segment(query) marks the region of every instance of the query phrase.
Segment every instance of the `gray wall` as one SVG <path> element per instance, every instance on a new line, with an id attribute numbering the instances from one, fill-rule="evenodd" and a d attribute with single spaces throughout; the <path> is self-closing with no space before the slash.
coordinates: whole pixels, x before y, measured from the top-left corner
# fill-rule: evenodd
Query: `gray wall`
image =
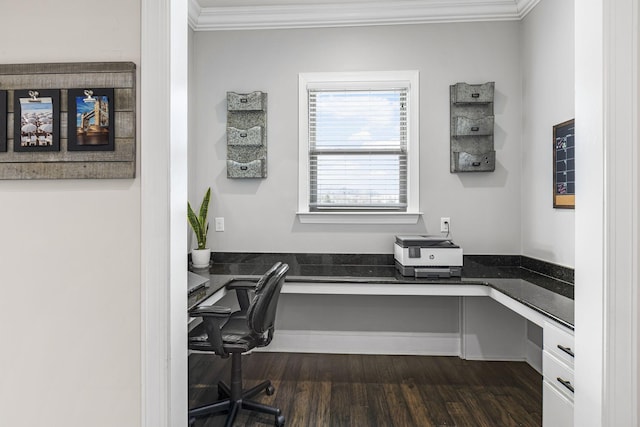
<path id="1" fill-rule="evenodd" d="M 523 80 L 522 169 L 522 254 L 535 258 L 571 267 L 574 267 L 575 210 L 554 209 L 552 196 L 553 178 L 552 127 L 574 117 L 575 92 L 574 61 L 574 0 L 543 0 L 523 19 L 521 41 Z"/>
<path id="2" fill-rule="evenodd" d="M 449 297 L 392 296 L 352 295 L 307 295 L 283 294 L 279 303 L 276 329 L 293 330 L 363 331 L 372 332 L 376 331 L 409 333 L 414 332 L 448 333 L 454 334 L 460 331 L 459 297 Z"/>
<path id="3" fill-rule="evenodd" d="M 443 24 L 286 30 L 198 32 L 193 35 L 193 72 L 190 144 L 190 201 L 199 203 L 205 188 L 212 185 L 213 192 L 210 218 L 225 216 L 226 232 L 209 232 L 210 247 L 218 251 L 383 253 L 391 253 L 394 234 L 438 233 L 440 216 L 450 216 L 453 238 L 470 254 L 494 253 L 519 254 L 521 249 L 520 229 L 521 163 L 521 73 L 519 57 L 519 22 L 493 22 L 485 23 Z M 418 69 L 420 73 L 421 134 L 420 172 L 422 220 L 415 226 L 303 225 L 296 218 L 298 183 L 298 72 Z M 449 85 L 460 81 L 469 83 L 496 82 L 495 98 L 497 167 L 493 174 L 450 174 L 449 169 Z M 226 178 L 225 155 L 226 91 L 265 91 L 269 94 L 268 129 L 268 178 L 263 180 L 230 180 Z"/>

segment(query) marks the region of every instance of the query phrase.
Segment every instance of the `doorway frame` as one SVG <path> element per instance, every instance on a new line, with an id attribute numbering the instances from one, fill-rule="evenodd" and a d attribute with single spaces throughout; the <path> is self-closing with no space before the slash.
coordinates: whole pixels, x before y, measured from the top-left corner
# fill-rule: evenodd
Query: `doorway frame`
<path id="1" fill-rule="evenodd" d="M 187 199 L 188 185 L 187 162 L 188 132 L 188 0 L 141 0 L 141 56 L 140 77 L 141 105 L 140 112 L 141 142 L 141 303 L 141 426 L 146 427 L 178 427 L 187 425 L 188 385 L 187 342 Z"/>
<path id="2" fill-rule="evenodd" d="M 578 169 L 600 178 L 582 182 L 593 184 L 582 198 L 578 194 L 576 212 L 576 347 L 580 355 L 576 361 L 577 390 L 591 390 L 590 394 L 577 392 L 575 402 L 576 425 L 637 425 L 640 416 L 633 404 L 638 398 L 639 369 L 638 310 L 640 299 L 638 288 L 638 193 L 640 186 L 638 179 L 638 0 L 576 0 L 576 121 L 594 150 L 577 160 Z M 141 0 L 141 156 L 142 334 L 141 347 L 142 427 L 178 427 L 187 423 L 186 316 L 186 261 L 187 137 L 188 2 L 177 0 Z M 581 95 L 586 89 L 592 94 L 584 103 Z"/>

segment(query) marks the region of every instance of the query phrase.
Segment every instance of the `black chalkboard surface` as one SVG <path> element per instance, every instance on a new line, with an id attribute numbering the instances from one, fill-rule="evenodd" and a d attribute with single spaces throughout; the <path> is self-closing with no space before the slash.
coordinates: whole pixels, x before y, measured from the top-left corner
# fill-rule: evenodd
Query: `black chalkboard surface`
<path id="1" fill-rule="evenodd" d="M 573 119 L 553 126 L 553 204 L 554 208 L 567 208 L 571 209 L 575 208 L 575 124 Z"/>

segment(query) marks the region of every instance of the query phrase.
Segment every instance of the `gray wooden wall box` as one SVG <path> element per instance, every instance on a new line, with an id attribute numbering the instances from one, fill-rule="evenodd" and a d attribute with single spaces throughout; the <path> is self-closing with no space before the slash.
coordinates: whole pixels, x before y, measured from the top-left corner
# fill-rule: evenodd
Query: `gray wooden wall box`
<path id="1" fill-rule="evenodd" d="M 241 94 L 233 92 L 227 92 L 227 178 L 267 178 L 267 94 L 257 91 L 246 94 Z"/>
<path id="2" fill-rule="evenodd" d="M 105 63 L 65 63 L 0 65 L 0 89 L 7 92 L 7 115 L 0 120 L 7 120 L 7 150 L 0 153 L 0 179 L 43 179 L 134 178 L 136 166 L 136 66 L 130 62 L 107 62 Z M 114 111 L 114 151 L 68 151 L 68 106 L 67 98 L 69 89 L 98 89 L 100 88 L 114 88 L 114 98 L 112 107 Z M 51 89 L 59 90 L 60 100 L 60 151 L 14 152 L 14 90 Z"/>
<path id="3" fill-rule="evenodd" d="M 489 172 L 495 170 L 494 129 L 494 113 L 493 109 L 494 91 L 494 81 L 479 85 L 471 85 L 464 83 L 459 83 L 450 86 L 450 172 Z"/>

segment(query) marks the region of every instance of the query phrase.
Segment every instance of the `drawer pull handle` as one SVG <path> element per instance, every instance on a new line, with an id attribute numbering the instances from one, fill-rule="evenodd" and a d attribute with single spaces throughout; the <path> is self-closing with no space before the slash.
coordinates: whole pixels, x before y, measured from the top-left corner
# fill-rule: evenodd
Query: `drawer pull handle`
<path id="1" fill-rule="evenodd" d="M 477 167 L 481 165 L 481 163 L 479 162 L 472 162 L 472 166 L 473 166 Z"/>
<path id="2" fill-rule="evenodd" d="M 480 96 L 480 94 L 478 93 L 472 93 L 471 96 L 473 98 L 479 98 Z"/>
<path id="3" fill-rule="evenodd" d="M 559 349 L 572 357 L 575 357 L 574 353 L 571 348 L 563 346 L 559 344 L 557 346 Z"/>
<path id="4" fill-rule="evenodd" d="M 474 132 L 475 132 L 479 131 L 479 127 L 477 126 L 473 126 L 472 128 L 471 126 L 471 131 Z"/>
<path id="5" fill-rule="evenodd" d="M 248 98 L 240 98 L 240 103 L 248 103 Z"/>
<path id="6" fill-rule="evenodd" d="M 557 381 L 561 383 L 562 385 L 568 389 L 573 393 L 574 393 L 574 388 L 570 381 L 565 380 L 560 377 L 557 377 Z"/>
<path id="7" fill-rule="evenodd" d="M 238 135 L 242 138 L 246 138 L 247 137 L 247 133 L 240 133 L 240 135 Z"/>
<path id="8" fill-rule="evenodd" d="M 248 171 L 248 167 L 246 166 L 240 166 L 240 170 L 246 171 L 247 169 Z"/>

